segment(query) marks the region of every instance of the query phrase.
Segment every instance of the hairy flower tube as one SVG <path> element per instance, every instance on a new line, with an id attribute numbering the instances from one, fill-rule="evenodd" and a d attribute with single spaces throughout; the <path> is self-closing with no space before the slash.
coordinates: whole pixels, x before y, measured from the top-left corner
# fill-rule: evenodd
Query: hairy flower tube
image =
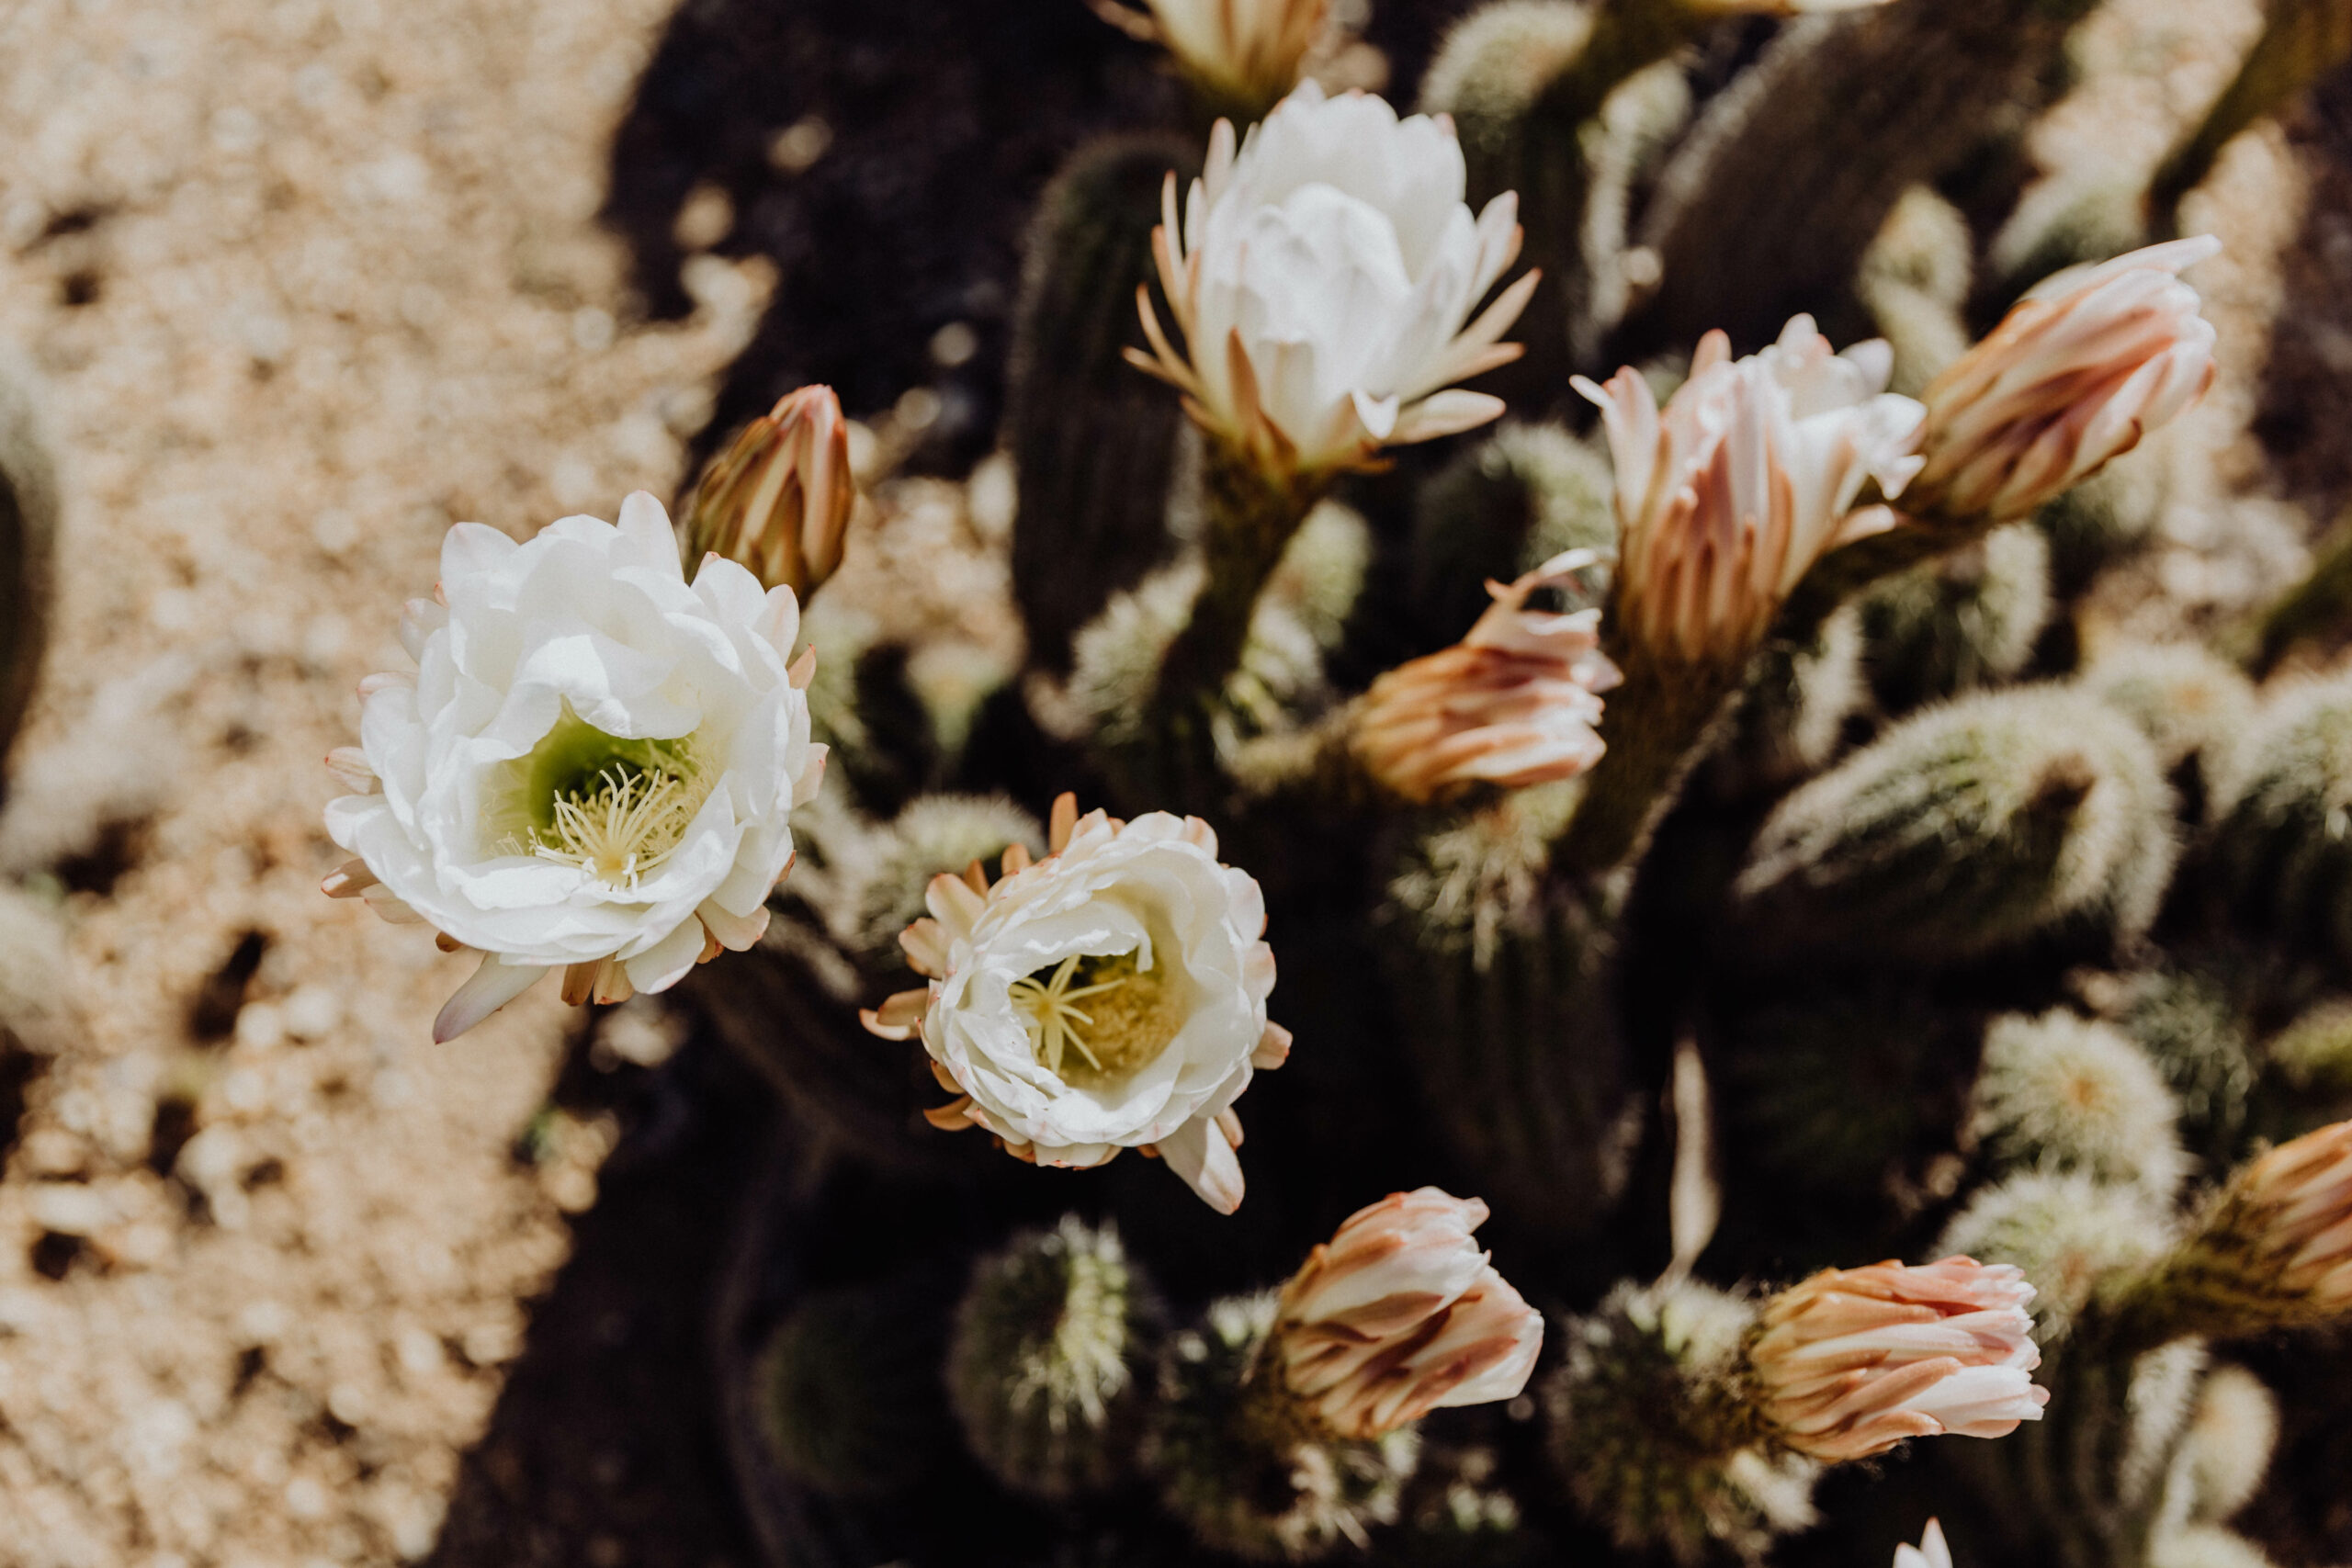
<path id="1" fill-rule="evenodd" d="M 2197 402 L 2213 380 L 2215 329 L 2199 316 L 2199 296 L 2176 275 L 2220 251 L 2220 242 L 2209 236 L 2174 241 L 2135 251 L 2086 270 L 2063 271 L 2033 288 L 1993 332 L 1927 387 L 1922 468 L 1905 499 L 1905 511 L 1935 518 L 1997 520 L 2023 515 L 2090 475 Z"/>
<path id="2" fill-rule="evenodd" d="M 857 494 L 850 466 L 847 422 L 831 388 L 808 385 L 781 398 L 767 415 L 753 421 L 705 471 L 680 530 L 682 553 L 689 570 L 710 552 L 743 566 L 767 588 L 786 587 L 803 599 L 838 569 Z"/>
<path id="3" fill-rule="evenodd" d="M 2190 1238 L 2138 1289 L 2143 1309 L 2178 1331 L 2233 1335 L 2324 1323 L 2352 1312 L 2352 1122 L 2343 1121 L 2271 1149 L 2236 1174 Z"/>
<path id="4" fill-rule="evenodd" d="M 1260 108 L 1279 99 L 1297 83 L 1304 60 L 1322 37 L 1330 9 L 1330 0 L 1146 0 L 1148 17 L 1115 0 L 1094 0 L 1096 11 L 1132 36 L 1163 43 L 1189 75 L 1214 98 Z"/>
<path id="5" fill-rule="evenodd" d="M 2029 1375 L 2041 1363 L 2027 1307 L 2036 1292 L 2018 1269 L 1957 1257 L 1922 1267 L 1886 1262 L 1859 1269 L 1825 1270 L 1767 1301 L 1748 1359 L 1759 1386 L 1761 1412 L 1782 1444 L 1817 1459 L 1836 1462 L 1878 1454 L 1908 1438 L 1946 1434 L 1989 1438 L 2005 1436 L 2024 1420 L 2038 1420 L 2049 1395 Z"/>
<path id="6" fill-rule="evenodd" d="M 1351 1215 L 1283 1289 L 1266 1356 L 1287 1387 L 1330 1432 L 1349 1438 L 1370 1439 L 1415 1421 L 1432 1408 L 1511 1399 L 1522 1392 L 1541 1348 L 1544 1319 L 1498 1275 L 1471 1235 L 1489 1214 L 1486 1204 L 1428 1187 L 1394 1194 Z"/>
<path id="7" fill-rule="evenodd" d="M 1152 352 L 1127 351 L 1131 362 L 1179 389 L 1195 422 L 1278 480 L 1365 465 L 1383 445 L 1419 442 L 1475 427 L 1500 415 L 1501 400 L 1452 385 L 1513 360 L 1521 348 L 1498 342 L 1522 310 L 1538 276 L 1524 274 L 1471 323 L 1471 310 L 1515 260 L 1521 242 L 1514 194 L 1498 195 L 1475 218 L 1465 201 L 1465 161 L 1449 122 L 1420 115 L 1401 119 L 1383 99 L 1356 92 L 1330 98 L 1312 81 L 1300 85 L 1237 145 L 1230 121 L 1216 124 L 1203 177 L 1193 185 L 1181 226 L 1171 174 L 1153 245 L 1159 278 L 1186 351 L 1179 352 L 1141 288 L 1137 305 Z"/>
<path id="8" fill-rule="evenodd" d="M 689 586 L 665 512 L 643 491 L 623 502 L 618 526 L 582 515 L 561 519 L 522 545 L 484 525 L 458 524 L 445 539 L 435 596 L 409 602 L 400 632 L 417 671 L 371 676 L 363 685 L 361 744 L 331 753 L 328 764 L 356 791 L 327 805 L 326 829 L 356 857 L 326 880 L 331 897 L 363 897 L 387 919 L 432 924 L 447 947 L 478 950 L 481 966 L 440 1011 L 434 1032 L 444 1042 L 480 1022 L 550 969 L 563 969 L 567 1001 L 612 1001 L 668 987 L 699 960 L 752 946 L 767 926 L 766 898 L 794 858 L 788 812 L 815 797 L 827 749 L 811 741 L 804 689 L 815 668 L 813 649 L 788 663 L 799 624 L 791 589 L 766 590 L 733 561 L 707 559 Z"/>
<path id="9" fill-rule="evenodd" d="M 1248 874 L 1217 863 L 1216 836 L 1204 822 L 1156 812 L 1125 823 L 1096 811 L 1080 818 L 1068 794 L 1057 800 L 1044 860 L 1017 846 L 1005 852 L 1001 878 L 990 884 L 976 865 L 967 877 L 941 874 L 927 890 L 928 917 L 915 920 L 899 939 L 912 966 L 931 982 L 863 1015 L 869 1030 L 888 1039 L 921 1037 L 939 1083 L 957 1099 L 926 1117 L 942 1129 L 983 1126 L 1022 1160 L 1059 1167 L 1092 1168 L 1129 1146 L 1158 1154 L 1211 1206 L 1229 1213 L 1241 1202 L 1240 1124 L 1232 1108 L 1257 1069 L 1281 1066 L 1290 1036 L 1266 1016 L 1275 974 L 1260 887 Z"/>
<path id="10" fill-rule="evenodd" d="M 1621 529 L 1616 616 L 1627 649 L 1681 664 L 1739 662 L 1760 642 L 1779 608 L 1814 562 L 1833 547 L 1894 525 L 1884 508 L 1853 509 L 1865 480 L 1874 479 L 1889 498 L 1900 493 L 1919 464 L 1912 453 L 1924 410 L 1910 399 L 1884 392 L 1893 357 L 1883 343 L 1873 339 L 1838 355 L 1807 315 L 1792 318 L 1779 340 L 1757 355 L 1733 360 L 1725 334 L 1712 331 L 1701 341 L 1688 378 L 1660 412 L 1646 380 L 1629 366 L 1602 385 L 1577 377 L 1574 386 L 1601 408 L 1615 468 L 1616 509 Z"/>
<path id="11" fill-rule="evenodd" d="M 1605 705 L 1600 694 L 1621 682 L 1621 671 L 1598 648 L 1600 609 L 1563 614 L 1527 610 L 1526 600 L 1540 589 L 1563 586 L 1599 559 L 1593 551 L 1579 549 L 1558 555 L 1507 585 L 1488 581 L 1494 602 L 1458 645 L 1397 667 L 1375 679 L 1355 720 L 1353 747 L 1367 770 L 1396 794 L 1419 803 L 1475 781 L 1512 788 L 1576 776 L 1590 768 L 1606 748 L 1595 728 Z"/>

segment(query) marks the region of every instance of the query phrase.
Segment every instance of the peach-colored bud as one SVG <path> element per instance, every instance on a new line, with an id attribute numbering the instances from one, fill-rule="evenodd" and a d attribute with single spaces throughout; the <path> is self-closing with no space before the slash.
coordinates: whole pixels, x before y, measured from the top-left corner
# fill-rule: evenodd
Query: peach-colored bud
<path id="1" fill-rule="evenodd" d="M 2352 1121 L 2334 1124 L 2275 1148 L 2250 1165 L 2238 1180 L 2231 1207 L 2237 1212 L 2233 1230 L 2251 1245 L 2257 1266 L 2270 1273 L 2278 1292 L 2304 1299 L 2313 1315 L 2329 1316 L 2352 1311 Z"/>
<path id="2" fill-rule="evenodd" d="M 1711 332 L 1701 341 L 1688 378 L 1661 412 L 1641 373 L 1624 367 L 1604 386 L 1576 377 L 1575 388 L 1601 408 L 1612 457 L 1621 540 L 1615 618 L 1626 646 L 1652 657 L 1687 664 L 1744 661 L 1803 575 L 1828 548 L 1894 525 L 1884 508 L 1853 509 L 1865 482 L 1874 478 L 1888 497 L 1899 493 L 1918 465 L 1912 453 L 1924 411 L 1913 400 L 1883 392 L 1892 367 L 1891 350 L 1875 339 L 1838 355 L 1807 315 L 1792 318 L 1779 340 L 1757 355 L 1733 361 L 1725 334 Z"/>
<path id="3" fill-rule="evenodd" d="M 1480 1200 L 1459 1201 L 1433 1187 L 1389 1196 L 1348 1218 L 1328 1244 L 1318 1245 L 1282 1293 L 1268 1356 L 1287 1386 L 1328 1428 L 1343 1437 L 1368 1439 L 1412 1422 L 1432 1408 L 1510 1399 L 1523 1390 L 1541 1347 L 1543 1317 L 1500 1278 L 1470 1236 L 1489 1213 Z"/>
<path id="4" fill-rule="evenodd" d="M 1940 375 L 1923 393 L 1928 411 L 1921 448 L 1926 463 L 1905 499 L 1905 511 L 1949 519 L 2003 519 L 2023 515 L 2089 475 L 2198 401 L 2213 378 L 2214 328 L 2199 315 L 2199 296 L 2176 274 L 2220 250 L 2219 240 L 2202 236 L 2150 246 L 2086 270 L 2061 272 L 2032 289 L 1985 338 Z"/>
<path id="5" fill-rule="evenodd" d="M 2018 1269 L 1956 1257 L 1918 1268 L 1890 1261 L 1855 1269 L 1823 1271 L 1768 1301 L 1749 1359 L 1759 1386 L 1761 1412 L 1786 1446 L 1829 1462 L 1849 1461 L 1882 1452 L 1906 1438 L 1948 1434 L 1990 1438 L 2007 1435 L 2022 1421 L 2039 1419 L 2049 1393 L 2030 1380 L 2041 1359 L 2026 1309 L 2036 1292 Z"/>
<path id="6" fill-rule="evenodd" d="M 1526 610 L 1524 602 L 1540 588 L 1565 586 L 1599 558 L 1588 549 L 1557 556 L 1508 585 L 1488 581 L 1494 601 L 1460 644 L 1398 667 L 1375 680 L 1357 716 L 1352 744 L 1365 768 L 1397 794 L 1417 803 L 1473 781 L 1516 788 L 1581 774 L 1598 761 L 1606 747 L 1594 728 L 1604 709 L 1600 694 L 1623 681 L 1617 667 L 1598 649 L 1599 609 L 1563 614 Z"/>
<path id="7" fill-rule="evenodd" d="M 1165 44 L 1184 70 L 1216 97 L 1260 108 L 1281 97 L 1297 82 L 1304 61 L 1325 35 L 1331 0 L 1144 0 L 1148 17 L 1116 0 L 1090 0 L 1097 13 L 1133 36 Z"/>
<path id="8" fill-rule="evenodd" d="M 837 397 L 829 387 L 811 385 L 786 394 L 765 417 L 753 421 L 706 470 L 680 528 L 686 568 L 690 575 L 707 553 L 715 553 L 749 569 L 766 588 L 788 587 L 803 600 L 838 568 L 857 493 L 850 468 L 847 426 Z"/>

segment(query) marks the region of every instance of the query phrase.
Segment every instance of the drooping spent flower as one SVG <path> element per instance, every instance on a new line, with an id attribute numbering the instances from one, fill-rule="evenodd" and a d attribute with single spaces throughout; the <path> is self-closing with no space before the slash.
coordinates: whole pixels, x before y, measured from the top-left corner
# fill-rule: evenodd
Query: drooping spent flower
<path id="1" fill-rule="evenodd" d="M 1281 1066 L 1291 1037 L 1266 1016 L 1275 974 L 1260 887 L 1247 874 L 1217 863 L 1216 836 L 1204 822 L 1158 812 L 1124 823 L 1098 810 L 1080 818 L 1071 795 L 1056 801 L 1044 860 L 1017 845 L 1004 852 L 1001 878 L 990 884 L 977 864 L 966 876 L 939 875 L 928 888 L 929 917 L 913 921 L 899 941 L 927 987 L 897 994 L 863 1017 L 885 1039 L 921 1037 L 938 1081 L 957 1099 L 926 1117 L 941 1128 L 984 1127 L 1019 1158 L 1044 1165 L 1092 1168 L 1129 1146 L 1158 1154 L 1211 1206 L 1228 1213 L 1241 1202 L 1240 1124 L 1232 1108 L 1257 1069 Z"/>
<path id="2" fill-rule="evenodd" d="M 1832 1463 L 1875 1455 L 1908 1438 L 1946 1434 L 1989 1438 L 2005 1436 L 2024 1420 L 2038 1420 L 2049 1395 L 2029 1375 L 2041 1363 L 2027 1307 L 2036 1292 L 2018 1269 L 1956 1257 L 1921 1267 L 1887 1261 L 1861 1269 L 1824 1270 L 1766 1302 L 1748 1359 L 1759 1386 L 1761 1413 L 1781 1444 Z"/>
<path id="3" fill-rule="evenodd" d="M 850 464 L 847 423 L 836 395 L 829 386 L 806 386 L 780 398 L 768 414 L 752 422 L 706 469 L 680 529 L 683 559 L 690 572 L 710 552 L 748 569 L 766 589 L 784 587 L 804 599 L 837 570 L 857 495 Z"/>
<path id="4" fill-rule="evenodd" d="M 1924 413 L 1920 403 L 1885 391 L 1892 355 L 1878 339 L 1836 353 L 1807 315 L 1791 319 L 1779 340 L 1757 355 L 1733 360 L 1725 334 L 1712 331 L 1700 342 L 1688 378 L 1660 412 L 1646 380 L 1629 366 L 1601 386 L 1577 377 L 1573 385 L 1601 408 L 1613 460 L 1621 534 L 1616 615 L 1627 646 L 1652 657 L 1686 664 L 1744 661 L 1807 569 L 1833 547 L 1894 525 L 1884 508 L 1852 510 L 1865 481 L 1875 479 L 1885 496 L 1898 495 L 1919 464 L 1911 454 Z"/>
<path id="5" fill-rule="evenodd" d="M 1949 1547 L 1938 1520 L 1931 1517 L 1925 1527 L 1920 1542 L 1916 1548 L 1905 1542 L 1897 1545 L 1893 1568 L 1953 1568 Z"/>
<path id="6" fill-rule="evenodd" d="M 440 1011 L 434 1033 L 445 1042 L 481 1021 L 550 969 L 563 969 L 565 999 L 612 1001 L 668 987 L 701 959 L 752 945 L 767 926 L 766 898 L 794 857 L 788 813 L 817 792 L 827 748 L 811 742 L 804 689 L 814 671 L 814 649 L 792 660 L 799 614 L 790 589 L 763 590 L 735 562 L 707 559 L 689 586 L 668 519 L 654 498 L 638 491 L 624 502 L 617 526 L 584 515 L 561 519 L 522 545 L 484 525 L 458 524 L 446 537 L 435 597 L 409 602 L 400 632 L 417 671 L 371 676 L 363 685 L 362 743 L 333 752 L 328 763 L 355 791 L 326 807 L 329 835 L 356 857 L 325 881 L 331 897 L 363 897 L 385 918 L 435 926 L 445 947 L 479 951 L 481 966 Z"/>
<path id="7" fill-rule="evenodd" d="M 2215 329 L 2200 316 L 2198 293 L 2177 274 L 2218 252 L 2220 243 L 2209 235 L 2153 245 L 2085 270 L 2061 272 L 2033 288 L 1989 334 L 1934 380 L 1923 394 L 1928 412 L 1920 445 L 1925 465 L 1906 497 L 1905 511 L 1940 519 L 2003 519 L 2028 514 L 2193 405 L 2212 382 Z"/>
<path id="8" fill-rule="evenodd" d="M 1332 1434 L 1358 1439 L 1374 1438 L 1413 1422 L 1431 1409 L 1512 1399 L 1522 1391 L 1541 1349 L 1543 1319 L 1496 1270 L 1470 1236 L 1489 1213 L 1480 1200 L 1458 1200 L 1431 1186 L 1395 1194 L 1350 1216 L 1283 1289 L 1266 1356 L 1287 1387 Z"/>
<path id="9" fill-rule="evenodd" d="M 1368 771 L 1398 795 L 1419 803 L 1472 781 L 1515 788 L 1575 776 L 1590 768 L 1606 748 L 1594 728 L 1603 715 L 1601 694 L 1621 682 L 1622 674 L 1598 646 L 1600 609 L 1558 613 L 1528 610 L 1525 601 L 1539 589 L 1564 586 L 1599 559 L 1591 550 L 1573 550 L 1553 558 L 1509 584 L 1487 583 L 1495 601 L 1456 646 L 1408 662 L 1375 679 L 1356 718 L 1353 748 Z"/>
<path id="10" fill-rule="evenodd" d="M 1137 14 L 1117 0 L 1094 0 L 1096 11 L 1131 35 L 1164 44 L 1184 70 L 1211 97 L 1252 110 L 1275 102 L 1297 83 L 1304 61 L 1324 33 L 1331 0 L 1144 0 L 1150 15 Z"/>
<path id="11" fill-rule="evenodd" d="M 1330 98 L 1311 80 L 1299 85 L 1237 145 L 1230 122 L 1219 121 L 1179 226 L 1172 175 L 1153 243 L 1159 278 L 1186 350 L 1175 348 L 1142 288 L 1137 302 L 1152 353 L 1128 350 L 1129 360 L 1183 391 L 1187 411 L 1205 430 L 1278 479 L 1362 466 L 1383 446 L 1424 441 L 1492 421 L 1504 408 L 1497 398 L 1452 386 L 1518 357 L 1521 346 L 1498 342 L 1523 309 L 1538 275 L 1524 274 L 1471 323 L 1471 310 L 1515 260 L 1521 242 L 1514 194 L 1498 195 L 1475 218 L 1464 201 L 1466 165 L 1450 123 L 1420 115 L 1401 119 L 1381 98 L 1355 92 Z"/>

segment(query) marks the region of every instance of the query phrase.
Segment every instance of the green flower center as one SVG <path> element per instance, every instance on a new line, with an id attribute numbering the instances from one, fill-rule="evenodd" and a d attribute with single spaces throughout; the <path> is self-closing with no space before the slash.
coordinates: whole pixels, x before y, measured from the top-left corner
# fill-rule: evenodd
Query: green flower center
<path id="1" fill-rule="evenodd" d="M 504 819 L 513 825 L 498 841 L 501 851 L 578 867 L 610 886 L 631 890 L 678 848 L 712 787 L 695 753 L 693 737 L 647 739 L 614 736 L 582 720 L 567 702 L 559 721 L 527 755 L 506 764 Z"/>

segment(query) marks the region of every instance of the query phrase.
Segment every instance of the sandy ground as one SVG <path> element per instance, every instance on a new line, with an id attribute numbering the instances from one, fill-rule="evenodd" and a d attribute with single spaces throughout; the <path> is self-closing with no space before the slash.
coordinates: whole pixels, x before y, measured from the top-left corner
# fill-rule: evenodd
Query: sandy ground
<path id="1" fill-rule="evenodd" d="M 28 0 L 0 12 L 0 336 L 36 360 L 68 477 L 59 626 L 0 833 L 0 869 L 63 869 L 72 1018 L 56 1062 L 36 1083 L 0 1195 L 0 1561 L 29 1567 L 387 1562 L 424 1556 L 526 1331 L 525 1308 L 567 1255 L 567 1213 L 592 1204 L 610 1125 L 593 1117 L 541 1120 L 536 1166 L 513 1152 L 547 1097 L 564 1040 L 558 1004 L 536 996 L 450 1048 L 431 1044 L 428 1021 L 465 964 L 314 889 L 338 858 L 317 824 L 332 785 L 318 759 L 351 735 L 361 676 L 401 662 L 391 632 L 400 599 L 429 588 L 441 533 L 462 517 L 524 532 L 564 510 L 610 512 L 632 487 L 669 494 L 718 373 L 750 331 L 761 280 L 708 258 L 687 270 L 702 308 L 683 326 L 630 330 L 618 248 L 594 227 L 610 135 L 668 7 L 662 0 L 207 0 L 202 4 Z"/>
<path id="2" fill-rule="evenodd" d="M 28 1568 L 290 1568 L 425 1559 L 458 1564 L 745 1562 L 720 1503 L 689 1501 L 624 1443 L 629 1402 L 694 1371 L 694 1322 L 659 1322 L 669 1361 L 633 1359 L 618 1305 L 650 1274 L 707 1267 L 662 1205 L 723 1202 L 763 1134 L 748 1112 L 675 1134 L 675 1108 L 557 1096 L 568 1027 L 551 995 L 534 996 L 449 1048 L 429 1043 L 429 1020 L 466 964 L 315 888 L 340 858 L 317 826 L 333 784 L 318 759 L 352 736 L 361 676 L 401 662 L 391 631 L 401 599 L 426 590 L 447 524 L 477 518 L 521 534 L 568 510 L 610 513 L 630 488 L 671 493 L 718 378 L 753 330 L 768 275 L 699 254 L 682 271 L 698 310 L 683 324 L 635 325 L 620 246 L 595 227 L 612 133 L 671 6 L 662 0 L 0 0 L 0 339 L 34 361 L 68 481 L 57 637 L 0 819 L 0 879 L 29 879 L 67 932 L 67 1013 L 0 1179 L 0 1562 Z M 2281 137 L 2233 148 L 2206 200 L 2234 250 L 2203 282 L 2232 322 L 2229 377 L 2194 439 L 2225 459 L 2168 527 L 2166 595 L 2235 603 L 2297 569 L 2305 525 L 2256 520 L 2233 496 L 2260 479 L 2242 430 L 2275 288 L 2267 256 L 2301 221 Z M 2042 152 L 2063 166 L 2132 114 L 2158 130 L 2108 145 L 2147 162 L 2227 73 L 2250 6 L 2205 0 L 2221 30 L 2162 26 L 2168 0 L 2132 0 L 2093 45 L 2123 52 L 2117 85 L 2054 119 Z M 650 1183 L 603 1163 L 632 1116 L 673 1126 L 684 1185 Z M 914 530 L 875 553 L 928 571 L 941 531 L 968 535 L 949 486 L 910 489 Z M 919 620 L 1001 591 L 976 578 L 934 581 L 940 601 L 896 606 Z M 718 1062 L 700 1066 L 705 1100 L 731 1105 L 751 1091 Z M 566 1441 L 587 1455 L 551 1485 L 535 1469 Z M 689 1431 L 666 1464 L 717 1471 Z M 684 243 L 718 244 L 726 221 L 704 212 Z"/>

